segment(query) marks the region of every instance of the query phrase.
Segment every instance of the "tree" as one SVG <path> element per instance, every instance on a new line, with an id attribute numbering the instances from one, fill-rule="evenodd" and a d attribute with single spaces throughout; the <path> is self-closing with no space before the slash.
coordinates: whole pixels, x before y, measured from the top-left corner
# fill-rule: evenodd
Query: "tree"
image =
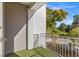
<path id="1" fill-rule="evenodd" d="M 67 27 L 67 25 L 63 23 L 62 22 L 58 29 L 64 32 L 65 32 L 65 31 Z"/>
<path id="2" fill-rule="evenodd" d="M 66 27 L 65 31 L 68 32 L 72 29 L 72 26 L 71 25 L 67 25 L 67 29 Z"/>
<path id="3" fill-rule="evenodd" d="M 78 37 L 79 33 L 79 28 L 75 28 L 77 27 L 73 28 L 69 33 L 69 36 L 76 37 Z"/>
<path id="4" fill-rule="evenodd" d="M 61 9 L 53 10 L 47 8 L 47 19 L 54 22 L 55 24 L 55 21 L 61 21 L 65 19 L 66 19 L 66 18 L 68 14 L 67 12 Z"/>
<path id="5" fill-rule="evenodd" d="M 74 18 L 74 22 L 72 24 L 73 29 L 75 27 L 79 27 L 79 15 L 75 15 Z"/>
<path id="6" fill-rule="evenodd" d="M 79 15 L 75 15 L 74 18 L 74 20 L 72 24 L 72 28 L 69 32 L 69 36 L 76 37 L 78 37 L 79 33 Z"/>
<path id="7" fill-rule="evenodd" d="M 46 12 L 47 16 L 46 19 L 47 17 L 47 31 L 51 33 L 54 32 L 56 32 L 56 27 L 55 24 L 56 26 L 56 21 L 60 21 L 59 22 L 65 19 L 66 19 L 66 18 L 68 14 L 67 12 L 61 9 L 53 10 L 52 10 L 48 8 L 47 9 L 47 14 Z"/>

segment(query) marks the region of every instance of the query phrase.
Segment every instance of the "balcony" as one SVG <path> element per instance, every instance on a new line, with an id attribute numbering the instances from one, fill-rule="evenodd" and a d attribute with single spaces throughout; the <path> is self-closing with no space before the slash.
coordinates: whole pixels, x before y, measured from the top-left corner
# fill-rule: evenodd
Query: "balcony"
<path id="1" fill-rule="evenodd" d="M 52 51 L 51 53 L 48 49 L 47 49 L 40 47 L 39 48 L 35 48 L 30 50 L 24 50 L 18 51 L 14 53 L 7 54 L 6 57 L 57 57 L 59 55 Z"/>

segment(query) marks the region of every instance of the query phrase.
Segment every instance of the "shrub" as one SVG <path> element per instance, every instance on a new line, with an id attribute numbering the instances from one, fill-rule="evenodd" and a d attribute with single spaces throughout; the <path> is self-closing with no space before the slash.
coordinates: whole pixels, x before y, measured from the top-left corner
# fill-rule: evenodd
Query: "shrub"
<path id="1" fill-rule="evenodd" d="M 64 32 L 57 30 L 57 34 L 61 36 L 67 36 L 67 34 L 68 33 Z"/>
<path id="2" fill-rule="evenodd" d="M 79 32 L 79 28 L 73 28 L 68 34 L 69 36 L 74 37 L 78 37 Z"/>

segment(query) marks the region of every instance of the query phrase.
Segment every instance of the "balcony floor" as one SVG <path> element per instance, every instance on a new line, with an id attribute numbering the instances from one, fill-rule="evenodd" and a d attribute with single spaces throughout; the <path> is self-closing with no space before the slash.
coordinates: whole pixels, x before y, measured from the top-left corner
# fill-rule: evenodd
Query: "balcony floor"
<path id="1" fill-rule="evenodd" d="M 57 57 L 58 55 L 52 52 L 51 52 L 47 49 L 46 49 L 39 47 L 40 48 L 36 48 L 28 50 L 24 50 L 18 51 L 14 53 L 7 54 L 6 57 Z"/>

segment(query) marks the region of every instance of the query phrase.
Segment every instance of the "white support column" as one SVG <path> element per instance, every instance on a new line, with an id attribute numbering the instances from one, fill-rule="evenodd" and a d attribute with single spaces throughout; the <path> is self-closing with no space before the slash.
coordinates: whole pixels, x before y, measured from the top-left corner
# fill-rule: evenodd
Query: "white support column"
<path id="1" fill-rule="evenodd" d="M 33 47 L 34 40 L 33 35 L 35 34 L 39 34 L 39 39 L 38 37 L 39 40 L 38 46 L 39 45 L 38 47 L 42 46 L 43 47 L 47 46 L 46 45 L 46 36 L 45 38 L 46 32 L 46 3 L 36 3 L 33 7 L 28 10 L 28 49 L 34 48 Z M 42 33 L 42 37 L 41 35 Z M 44 35 L 43 36 L 43 34 L 44 34 Z M 40 38 L 40 36 L 41 36 L 41 37 Z"/>

